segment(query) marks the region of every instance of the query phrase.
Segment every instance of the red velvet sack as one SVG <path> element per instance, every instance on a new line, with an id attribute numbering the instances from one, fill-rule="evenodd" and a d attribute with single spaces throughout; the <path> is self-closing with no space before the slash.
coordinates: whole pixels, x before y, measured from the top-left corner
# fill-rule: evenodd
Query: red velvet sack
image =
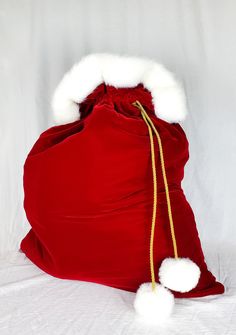
<path id="1" fill-rule="evenodd" d="M 151 93 L 141 83 L 134 88 L 118 88 L 102 83 L 80 104 L 80 120 L 67 124 L 53 127 L 42 133 L 27 157 L 24 168 L 24 184 L 25 196 L 24 205 L 28 220 L 32 228 L 21 243 L 21 248 L 28 258 L 44 271 L 56 277 L 94 282 L 130 291 L 136 291 L 141 284 L 150 280 L 149 257 L 149 249 L 153 199 L 153 185 L 151 161 L 150 140 L 147 126 L 140 115 L 140 110 L 131 104 L 136 100 L 140 101 L 159 133 L 162 141 L 176 239 L 180 256 L 189 258 L 197 264 L 201 272 L 197 286 L 188 292 L 173 292 L 176 297 L 196 297 L 222 293 L 225 289 L 208 270 L 204 258 L 192 210 L 181 188 L 181 184 L 184 174 L 184 166 L 188 159 L 188 143 L 184 131 L 178 123 L 170 123 L 155 115 Z M 154 260 L 156 280 L 158 281 L 158 270 L 164 258 L 174 257 L 169 223 L 165 189 L 162 176 L 157 141 L 154 137 L 156 157 L 157 181 L 157 213 L 154 242 Z"/>

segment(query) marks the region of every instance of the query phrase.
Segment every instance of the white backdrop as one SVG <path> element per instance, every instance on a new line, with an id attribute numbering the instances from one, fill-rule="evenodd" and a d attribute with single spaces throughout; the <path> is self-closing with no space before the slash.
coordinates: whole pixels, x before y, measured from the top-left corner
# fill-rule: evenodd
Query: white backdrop
<path id="1" fill-rule="evenodd" d="M 236 335 L 236 227 L 235 223 L 236 191 L 235 182 L 236 140 L 236 0 L 29 0 L 0 0 L 0 301 L 0 335 L 16 334 L 21 335 L 101 335 L 152 335 L 156 334 L 165 335 L 173 334 L 190 335 Z M 163 64 L 177 75 L 183 83 L 187 97 L 189 115 L 183 126 L 190 141 L 190 160 L 186 168 L 184 187 L 187 197 L 195 212 L 198 228 L 209 269 L 225 285 L 226 291 L 224 295 L 206 297 L 199 299 L 177 299 L 174 313 L 168 325 L 161 329 L 144 327 L 135 321 L 133 307 L 134 294 L 109 287 L 78 281 L 63 280 L 47 275 L 28 260 L 24 254 L 17 252 L 21 240 L 29 229 L 23 209 L 23 193 L 22 180 L 23 164 L 27 154 L 41 132 L 53 125 L 50 101 L 53 91 L 64 73 L 84 55 L 92 52 L 110 52 L 150 57 Z"/>
<path id="2" fill-rule="evenodd" d="M 209 249 L 220 257 L 223 250 L 233 250 L 236 231 L 235 219 L 236 193 L 235 188 L 236 134 L 236 2 L 232 0 L 95 0 L 40 0 L 36 1 L 24 0 L 0 0 L 0 124 L 1 128 L 0 139 L 0 251 L 1 255 L 18 249 L 20 241 L 29 229 L 23 209 L 22 167 L 27 153 L 40 133 L 53 124 L 50 100 L 54 89 L 64 73 L 85 54 L 93 52 L 111 52 L 150 57 L 162 63 L 179 77 L 183 81 L 187 96 L 189 116 L 183 125 L 190 142 L 190 160 L 186 169 L 184 189 L 196 215 L 197 222 L 204 249 Z"/>

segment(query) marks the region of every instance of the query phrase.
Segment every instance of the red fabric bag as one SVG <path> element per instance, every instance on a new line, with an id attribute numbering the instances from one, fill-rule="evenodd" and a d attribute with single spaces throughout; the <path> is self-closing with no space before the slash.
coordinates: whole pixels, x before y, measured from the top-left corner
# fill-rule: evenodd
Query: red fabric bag
<path id="1" fill-rule="evenodd" d="M 152 121 L 161 138 L 175 233 L 179 257 L 190 258 L 199 268 L 201 273 L 197 286 L 187 292 L 179 292 L 172 290 L 176 297 L 195 297 L 223 293 L 224 289 L 207 268 L 201 246 L 192 209 L 186 199 L 181 186 L 184 173 L 184 166 L 189 158 L 187 137 L 179 124 L 169 122 L 155 115 L 155 102 L 152 94 L 142 82 L 134 87 L 120 87 L 102 82 L 79 102 L 80 119 L 68 124 L 53 127 L 42 133 L 27 157 L 24 168 L 24 184 L 25 196 L 24 205 L 28 220 L 32 228 L 21 243 L 21 248 L 30 260 L 46 272 L 56 277 L 94 282 L 135 292 L 142 283 L 150 281 L 150 261 L 149 257 L 151 225 L 153 206 L 153 180 L 149 131 L 138 108 L 132 104 L 138 100 Z M 159 269 L 163 260 L 174 256 L 165 188 L 161 167 L 160 152 L 157 140 L 154 136 L 155 154 L 155 163 L 157 175 L 157 206 L 153 253 L 156 281 L 159 281 Z"/>

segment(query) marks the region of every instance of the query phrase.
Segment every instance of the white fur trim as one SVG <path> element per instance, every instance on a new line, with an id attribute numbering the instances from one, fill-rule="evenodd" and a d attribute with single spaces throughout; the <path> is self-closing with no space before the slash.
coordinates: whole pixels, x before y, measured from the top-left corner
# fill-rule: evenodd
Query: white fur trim
<path id="1" fill-rule="evenodd" d="M 65 75 L 55 91 L 52 101 L 52 106 L 56 123 L 61 124 L 76 121 L 79 117 L 79 105 L 99 84 L 104 83 L 114 86 L 118 88 L 125 87 L 134 87 L 141 83 L 151 92 L 156 115 L 160 118 L 168 122 L 178 122 L 184 119 L 186 114 L 186 107 L 185 96 L 181 85 L 176 79 L 172 73 L 167 70 L 164 66 L 151 60 L 133 57 L 128 57 L 109 54 L 92 54 L 83 58 L 79 63 L 75 64 L 69 72 Z"/>
<path id="2" fill-rule="evenodd" d="M 171 258 L 165 258 L 162 263 L 159 270 L 159 279 L 162 284 L 166 287 L 172 290 L 179 292 L 187 292 L 191 290 L 197 286 L 200 276 L 200 270 L 198 266 L 192 261 L 188 258 L 177 258 L 179 259 Z"/>
<path id="3" fill-rule="evenodd" d="M 152 283 L 143 283 L 137 291 L 134 302 L 134 307 L 136 312 L 142 319 L 144 321 L 151 323 L 161 323 L 167 320 L 171 314 L 174 306 L 174 297 L 172 293 L 167 289 L 161 285 L 156 283 L 156 287 L 155 290 L 152 290 Z"/>

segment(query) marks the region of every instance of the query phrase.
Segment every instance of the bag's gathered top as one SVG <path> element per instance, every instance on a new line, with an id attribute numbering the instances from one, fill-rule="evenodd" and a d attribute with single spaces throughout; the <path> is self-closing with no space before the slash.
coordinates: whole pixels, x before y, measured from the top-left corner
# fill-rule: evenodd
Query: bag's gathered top
<path id="1" fill-rule="evenodd" d="M 180 184 L 183 177 L 183 168 L 188 158 L 188 145 L 184 132 L 177 123 L 186 117 L 186 102 L 182 86 L 173 75 L 162 65 L 150 60 L 104 54 L 93 54 L 84 58 L 65 75 L 55 92 L 52 103 L 56 123 L 61 125 L 43 133 L 31 152 L 25 165 L 25 189 L 30 189 L 30 198 L 25 195 L 25 206 L 28 218 L 35 232 L 31 231 L 22 242 L 21 248 L 36 264 L 49 273 L 59 277 L 93 281 L 133 291 L 138 286 L 134 304 L 135 309 L 139 315 L 150 321 L 157 322 L 163 321 L 171 314 L 174 304 L 174 297 L 190 297 L 222 293 L 224 288 L 207 269 L 198 236 L 192 211 L 183 194 Z M 35 158 L 40 160 L 40 171 L 34 174 L 40 179 L 45 178 L 55 191 L 48 191 L 47 198 L 39 205 L 35 203 L 45 191 L 44 186 L 35 186 L 30 176 L 35 169 Z M 66 245 L 64 253 L 76 260 L 76 265 L 72 260 L 67 264 L 62 251 L 54 240 L 59 239 L 61 230 L 61 244 Z M 49 216 L 51 221 L 45 231 L 37 223 Z M 55 175 L 49 166 L 53 163 L 63 165 Z M 79 200 L 73 204 L 74 198 L 70 193 L 80 195 Z M 54 227 L 54 219 L 57 226 L 57 235 L 52 238 Z M 68 168 L 69 174 L 61 180 L 62 172 Z M 74 246 L 70 239 L 78 239 L 78 245 Z M 35 253 L 41 242 L 40 256 Z M 149 259 L 149 271 L 147 271 L 147 254 Z M 83 181 L 87 178 L 87 184 Z"/>
<path id="2" fill-rule="evenodd" d="M 93 54 L 84 58 L 69 71 L 64 77 L 57 88 L 53 97 L 52 106 L 54 112 L 55 120 L 58 124 L 62 124 L 78 120 L 79 116 L 79 105 L 102 83 L 118 88 L 132 88 L 142 84 L 151 94 L 155 113 L 159 118 L 169 122 L 179 122 L 185 119 L 186 113 L 186 109 L 185 96 L 181 85 L 169 71 L 162 65 L 150 60 L 132 57 L 123 57 L 115 55 L 105 54 Z"/>

